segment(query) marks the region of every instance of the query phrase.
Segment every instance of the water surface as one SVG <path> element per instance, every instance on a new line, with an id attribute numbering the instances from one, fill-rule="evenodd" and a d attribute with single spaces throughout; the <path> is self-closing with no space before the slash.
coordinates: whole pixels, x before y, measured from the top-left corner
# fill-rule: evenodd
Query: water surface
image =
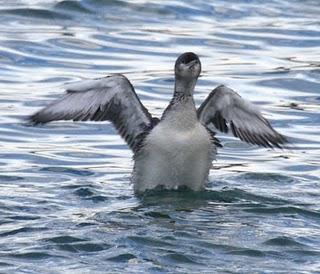
<path id="1" fill-rule="evenodd" d="M 89 0 L 41 1 L 14 0 L 0 2 L 0 147 L 0 271 L 6 273 L 320 273 L 320 142 L 319 138 L 320 120 L 320 7 L 318 1 L 245 1 L 149 1 Z M 25 118 L 61 94 L 65 83 L 122 72 L 130 79 L 143 102 L 153 115 L 160 116 L 172 96 L 174 60 L 184 51 L 193 51 L 200 55 L 203 71 L 194 96 L 198 105 L 217 84 L 226 84 L 262 108 L 263 112 L 277 130 L 286 135 L 294 142 L 294 148 L 287 150 L 272 150 L 248 145 L 227 136 L 219 135 L 224 146 L 213 165 L 207 190 L 201 194 L 186 191 L 153 193 L 140 197 L 134 195 L 130 179 L 132 167 L 131 152 L 109 123 L 82 123 L 60 122 L 38 127 L 29 127 L 23 122 Z"/>

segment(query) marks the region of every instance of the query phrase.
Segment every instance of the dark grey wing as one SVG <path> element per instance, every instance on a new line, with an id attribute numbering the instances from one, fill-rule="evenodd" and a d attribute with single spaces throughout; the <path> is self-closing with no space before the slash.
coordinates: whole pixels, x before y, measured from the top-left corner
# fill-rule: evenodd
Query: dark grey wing
<path id="1" fill-rule="evenodd" d="M 64 97 L 55 101 L 30 117 L 30 120 L 35 123 L 45 123 L 56 120 L 93 121 L 103 121 L 107 120 L 112 122 L 120 134 L 126 141 L 132 150 L 134 151 L 140 140 L 139 136 L 143 136 L 146 131 L 152 127 L 155 121 L 141 102 L 137 96 L 131 84 L 125 76 L 121 75 L 115 75 L 95 80 L 89 80 L 74 84 L 67 87 L 67 92 Z"/>
<path id="2" fill-rule="evenodd" d="M 234 91 L 224 86 L 220 86 L 213 90 L 197 111 L 198 117 L 202 124 L 209 126 L 213 124 L 215 128 L 222 132 L 226 133 L 231 129 L 232 134 L 237 137 L 246 142 L 267 147 L 276 147 L 281 148 L 288 141 L 284 136 L 280 134 L 274 129 L 272 127 L 268 120 L 265 119 L 260 112 L 257 107 L 242 98 Z"/>

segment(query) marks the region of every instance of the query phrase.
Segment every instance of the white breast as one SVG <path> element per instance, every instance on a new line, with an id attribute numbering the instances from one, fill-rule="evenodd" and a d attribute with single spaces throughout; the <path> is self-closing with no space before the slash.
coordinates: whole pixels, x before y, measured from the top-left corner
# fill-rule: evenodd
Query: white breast
<path id="1" fill-rule="evenodd" d="M 147 189 L 152 189 L 160 185 L 169 189 L 175 189 L 181 186 L 186 186 L 194 190 L 200 190 L 204 187 L 215 152 L 215 148 L 211 141 L 210 136 L 206 129 L 199 123 L 197 119 L 188 117 L 180 112 L 181 117 L 169 117 L 159 123 L 150 133 L 147 137 L 143 148 L 141 152 L 136 158 L 133 177 L 135 191 L 141 192 Z"/>

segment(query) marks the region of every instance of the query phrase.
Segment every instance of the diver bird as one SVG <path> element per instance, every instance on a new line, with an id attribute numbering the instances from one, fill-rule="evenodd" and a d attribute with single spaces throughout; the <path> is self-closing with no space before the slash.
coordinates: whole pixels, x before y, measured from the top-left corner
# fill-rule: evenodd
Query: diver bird
<path id="1" fill-rule="evenodd" d="M 176 189 L 182 186 L 197 191 L 204 189 L 212 162 L 215 158 L 217 150 L 221 145 L 215 135 L 215 131 L 230 132 L 235 136 L 248 143 L 273 148 L 282 148 L 287 141 L 286 137 L 277 132 L 254 105 L 240 97 L 234 90 L 222 85 L 214 89 L 197 110 L 193 97 L 196 83 L 201 71 L 201 64 L 197 55 L 190 51 L 179 56 L 174 66 L 175 82 L 173 97 L 160 119 L 153 117 L 140 101 L 132 85 L 125 76 L 118 74 L 98 79 L 88 80 L 73 84 L 68 87 L 64 96 L 50 104 L 30 117 L 31 121 L 36 125 L 58 120 L 89 121 L 110 121 L 114 126 L 133 152 L 134 165 L 132 177 L 135 192 L 139 193 L 157 187 L 168 189 Z"/>

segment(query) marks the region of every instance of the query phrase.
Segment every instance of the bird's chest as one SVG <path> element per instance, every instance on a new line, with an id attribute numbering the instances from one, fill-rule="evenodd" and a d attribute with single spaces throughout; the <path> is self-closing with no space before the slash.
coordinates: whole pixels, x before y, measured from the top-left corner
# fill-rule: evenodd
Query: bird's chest
<path id="1" fill-rule="evenodd" d="M 214 147 L 211 141 L 210 135 L 207 131 L 198 121 L 190 122 L 190 119 L 179 119 L 179 123 L 168 119 L 159 123 L 150 133 L 145 140 L 143 149 L 135 159 L 135 164 L 133 180 L 136 192 L 154 188 L 160 185 L 169 189 L 176 188 L 183 185 L 195 190 L 199 190 L 203 188 L 211 165 L 211 161 L 214 154 Z"/>
<path id="2" fill-rule="evenodd" d="M 168 127 L 164 124 L 160 124 L 154 128 L 145 140 L 145 145 L 140 155 L 136 158 L 134 172 L 133 181 L 135 185 L 135 190 L 139 192 L 148 189 L 152 189 L 161 185 L 168 189 L 174 189 L 180 186 L 186 186 L 194 190 L 199 190 L 203 188 L 210 168 L 213 154 L 213 147 L 209 135 L 206 130 L 201 124 L 193 128 L 177 129 L 173 127 Z"/>
<path id="3" fill-rule="evenodd" d="M 181 129 L 177 126 L 169 125 L 165 123 L 160 124 L 151 132 L 146 140 L 146 147 L 147 147 L 149 156 L 154 159 L 171 163 L 174 163 L 175 166 L 184 165 L 194 159 L 208 154 L 212 146 L 209 135 L 205 128 L 199 123 L 195 125 Z"/>

